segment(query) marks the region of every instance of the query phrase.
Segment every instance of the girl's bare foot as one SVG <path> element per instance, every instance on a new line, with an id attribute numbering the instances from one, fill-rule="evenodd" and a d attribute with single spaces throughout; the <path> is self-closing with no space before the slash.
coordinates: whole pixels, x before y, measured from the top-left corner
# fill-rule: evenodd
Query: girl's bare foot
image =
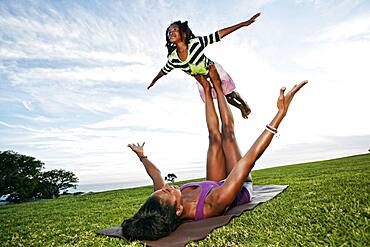
<path id="1" fill-rule="evenodd" d="M 251 110 L 247 103 L 241 98 L 240 94 L 235 91 L 234 91 L 227 95 L 226 94 L 227 101 L 232 105 L 240 109 L 241 113 L 242 113 L 242 117 L 246 119 L 251 112 Z"/>
<path id="2" fill-rule="evenodd" d="M 247 119 L 249 114 L 245 108 L 244 106 L 240 105 L 239 109 L 240 109 L 242 116 L 244 119 Z"/>
<path id="3" fill-rule="evenodd" d="M 242 104 L 245 108 L 248 114 L 248 116 L 251 112 L 251 110 L 249 106 L 244 100 L 238 92 L 234 91 L 233 92 L 234 98 Z"/>
<path id="4" fill-rule="evenodd" d="M 248 105 L 247 103 L 245 106 L 243 106 L 246 112 L 247 116 L 248 119 L 249 114 L 250 116 L 251 110 Z"/>

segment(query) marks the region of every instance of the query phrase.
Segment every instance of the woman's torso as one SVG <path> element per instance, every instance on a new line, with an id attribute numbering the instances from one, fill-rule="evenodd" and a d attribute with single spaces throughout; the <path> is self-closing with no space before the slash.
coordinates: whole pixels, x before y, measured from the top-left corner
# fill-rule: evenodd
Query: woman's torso
<path id="1" fill-rule="evenodd" d="M 203 181 L 199 182 L 194 182 L 186 184 L 180 187 L 181 193 L 191 193 L 191 197 L 197 201 L 195 209 L 194 220 L 200 220 L 217 215 L 221 214 L 227 209 L 223 209 L 220 213 L 220 209 L 216 207 L 213 207 L 212 202 L 212 193 L 210 193 L 213 189 L 221 186 L 225 181 Z M 245 182 L 243 186 L 233 202 L 229 207 L 232 207 L 246 203 L 251 201 L 252 195 L 252 182 Z"/>
<path id="2" fill-rule="evenodd" d="M 211 181 L 204 181 L 200 182 L 196 182 L 188 183 L 180 187 L 180 190 L 186 192 L 187 189 L 189 193 L 190 192 L 196 192 L 192 195 L 197 198 L 197 203 L 195 209 L 195 220 L 200 220 L 206 218 L 207 214 L 212 214 L 211 210 L 212 212 L 211 204 L 206 202 L 206 199 L 212 189 L 218 187 L 223 184 L 221 183 L 223 182 Z"/>

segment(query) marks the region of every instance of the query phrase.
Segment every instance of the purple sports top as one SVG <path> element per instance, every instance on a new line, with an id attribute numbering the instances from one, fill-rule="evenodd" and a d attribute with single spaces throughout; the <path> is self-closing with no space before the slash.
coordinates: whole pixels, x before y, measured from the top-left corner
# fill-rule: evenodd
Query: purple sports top
<path id="1" fill-rule="evenodd" d="M 200 194 L 198 202 L 196 207 L 196 211 L 195 220 L 200 220 L 204 219 L 204 215 L 203 208 L 205 200 L 208 194 L 213 188 L 221 186 L 224 182 L 225 181 L 204 181 L 200 182 L 193 182 L 185 184 L 180 187 L 180 190 L 182 190 L 189 187 L 198 186 L 200 187 Z M 239 205 L 244 204 L 251 201 L 251 194 L 246 187 L 243 186 L 241 190 L 237 195 L 237 196 L 233 202 L 230 207 L 236 206 Z"/>

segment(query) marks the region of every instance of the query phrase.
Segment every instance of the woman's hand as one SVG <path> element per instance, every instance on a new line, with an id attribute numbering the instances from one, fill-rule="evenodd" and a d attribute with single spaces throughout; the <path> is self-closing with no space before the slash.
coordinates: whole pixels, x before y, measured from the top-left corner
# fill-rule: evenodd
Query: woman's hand
<path id="1" fill-rule="evenodd" d="M 210 89 L 211 87 L 210 82 L 206 79 L 204 75 L 194 75 L 194 78 L 200 83 L 204 90 Z"/>
<path id="2" fill-rule="evenodd" d="M 143 142 L 141 146 L 139 143 L 135 144 L 128 144 L 128 147 L 135 153 L 136 153 L 137 156 L 140 157 L 144 156 L 144 152 L 143 148 L 145 144 L 145 142 Z"/>
<path id="3" fill-rule="evenodd" d="M 253 16 L 248 20 L 243 23 L 245 25 L 243 26 L 248 26 L 254 22 L 255 22 L 255 21 L 257 18 L 258 17 L 262 14 L 260 13 L 258 13 Z"/>
<path id="4" fill-rule="evenodd" d="M 146 157 L 148 156 L 144 156 L 144 152 L 143 148 L 145 144 L 145 142 L 144 142 L 140 145 L 139 143 L 135 144 L 134 143 L 126 145 L 139 157 L 139 158 L 145 168 L 145 169 L 147 173 L 153 181 L 153 185 L 154 191 L 161 189 L 164 185 L 165 183 L 161 175 L 161 173 L 159 169 Z"/>
<path id="5" fill-rule="evenodd" d="M 284 87 L 283 86 L 280 90 L 280 94 L 277 101 L 277 106 L 279 110 L 279 112 L 283 114 L 284 115 L 287 113 L 289 106 L 294 96 L 304 85 L 308 83 L 308 82 L 306 79 L 299 84 L 296 84 L 285 96 L 285 92 L 286 88 Z"/>

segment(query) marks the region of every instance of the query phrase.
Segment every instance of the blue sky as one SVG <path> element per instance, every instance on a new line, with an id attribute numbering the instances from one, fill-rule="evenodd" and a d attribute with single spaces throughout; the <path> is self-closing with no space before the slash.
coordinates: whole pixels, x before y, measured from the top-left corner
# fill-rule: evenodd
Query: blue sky
<path id="1" fill-rule="evenodd" d="M 182 179 L 189 178 L 195 173 L 203 177 L 208 139 L 204 116 L 204 106 L 198 94 L 195 80 L 180 71 L 174 71 L 162 79 L 148 92 L 145 88 L 166 62 L 165 30 L 170 23 L 177 20 L 188 20 L 194 34 L 204 35 L 248 19 L 257 12 L 262 12 L 261 17 L 249 27 L 237 31 L 216 44 L 207 47 L 206 55 L 221 64 L 236 82 L 237 89 L 253 109 L 249 120 L 242 119 L 238 111 L 234 109 L 236 134 L 241 150 L 246 151 L 271 119 L 276 110 L 276 100 L 279 88 L 307 79 L 309 83 L 300 93 L 279 130 L 281 138 L 276 138 L 257 164 L 257 168 L 325 159 L 367 152 L 370 147 L 369 85 L 370 43 L 370 1 L 303 0 L 288 1 L 172 1 L 0 1 L 0 150 L 12 150 L 38 158 L 45 163 L 46 169 L 62 168 L 76 172 L 81 184 L 115 182 L 142 181 L 146 174 L 134 155 L 125 147 L 128 143 L 146 141 L 146 153 L 164 172 L 175 172 Z"/>

